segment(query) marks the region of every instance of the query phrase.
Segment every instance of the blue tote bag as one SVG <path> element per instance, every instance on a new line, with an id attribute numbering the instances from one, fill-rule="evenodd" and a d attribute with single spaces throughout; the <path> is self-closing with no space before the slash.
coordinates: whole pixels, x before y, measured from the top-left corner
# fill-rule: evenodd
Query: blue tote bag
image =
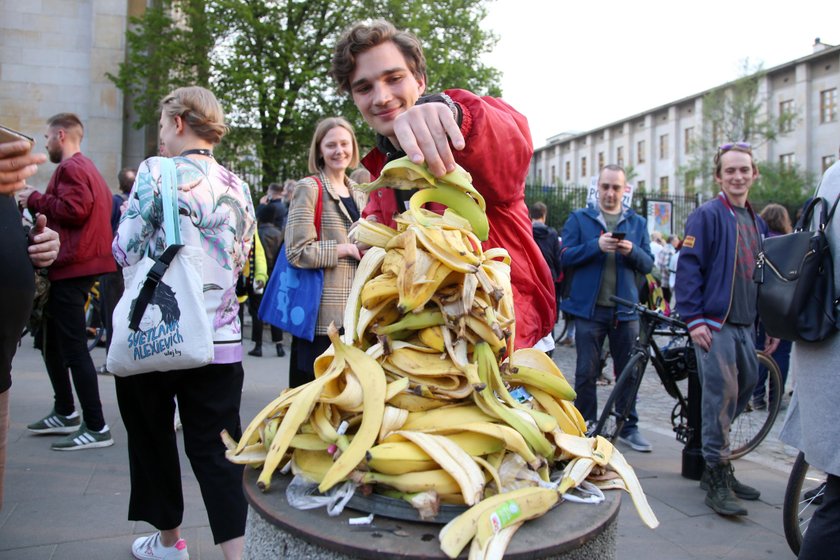
<path id="1" fill-rule="evenodd" d="M 307 269 L 295 267 L 288 262 L 284 243 L 281 247 L 259 308 L 258 315 L 260 319 L 284 330 L 299 338 L 313 342 L 323 288 L 324 274 L 323 269 Z M 315 211 L 314 222 L 317 237 L 320 238 L 323 186 L 317 177 L 312 177 L 318 185 L 318 193 Z"/>

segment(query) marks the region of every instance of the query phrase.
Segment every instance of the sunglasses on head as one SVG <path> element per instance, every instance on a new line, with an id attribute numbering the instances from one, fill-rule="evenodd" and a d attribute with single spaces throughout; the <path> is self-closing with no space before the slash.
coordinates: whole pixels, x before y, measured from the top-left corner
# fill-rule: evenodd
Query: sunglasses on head
<path id="1" fill-rule="evenodd" d="M 731 142 L 720 145 L 714 159 L 716 164 L 720 161 L 720 157 L 725 153 L 729 151 L 734 150 L 744 152 L 752 155 L 751 148 L 751 144 L 747 142 Z"/>
<path id="2" fill-rule="evenodd" d="M 733 143 L 728 143 L 720 145 L 718 149 L 720 153 L 721 152 L 725 152 L 737 148 L 743 150 L 751 150 L 751 144 L 747 142 L 735 142 Z"/>

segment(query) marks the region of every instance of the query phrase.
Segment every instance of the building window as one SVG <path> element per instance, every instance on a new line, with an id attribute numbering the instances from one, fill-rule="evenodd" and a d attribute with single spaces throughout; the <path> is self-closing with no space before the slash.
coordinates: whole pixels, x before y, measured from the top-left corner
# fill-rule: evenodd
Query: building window
<path id="1" fill-rule="evenodd" d="M 684 130 L 684 154 L 689 154 L 692 147 L 692 144 L 694 140 L 694 127 L 689 127 Z"/>
<path id="2" fill-rule="evenodd" d="M 598 168 L 599 172 L 603 168 L 605 164 L 604 159 L 604 153 L 599 151 L 598 156 Z"/>
<path id="3" fill-rule="evenodd" d="M 552 185 L 555 184 L 556 178 L 556 169 L 555 165 L 552 165 L 551 168 L 551 173 L 550 175 L 551 179 L 551 183 Z"/>
<path id="4" fill-rule="evenodd" d="M 795 153 L 788 153 L 786 154 L 781 154 L 779 159 L 781 168 L 784 170 L 791 170 L 795 163 Z"/>
<path id="5" fill-rule="evenodd" d="M 645 163 L 645 142 L 646 141 L 642 140 L 637 142 L 637 163 Z"/>
<path id="6" fill-rule="evenodd" d="M 542 185 L 542 171 L 543 170 L 539 169 L 537 171 L 537 183 L 538 185 Z"/>
<path id="7" fill-rule="evenodd" d="M 836 88 L 820 91 L 820 123 L 827 123 L 837 121 L 837 90 Z"/>
<path id="8" fill-rule="evenodd" d="M 645 181 L 643 180 L 639 180 L 637 183 L 637 191 L 644 193 L 645 191 Z"/>
<path id="9" fill-rule="evenodd" d="M 581 177 L 586 179 L 587 175 L 587 161 L 586 157 L 582 157 L 581 160 Z"/>
<path id="10" fill-rule="evenodd" d="M 566 160 L 565 165 L 565 174 L 564 172 L 565 177 L 565 181 L 568 182 L 571 180 L 571 171 L 570 162 Z"/>
<path id="11" fill-rule="evenodd" d="M 834 155 L 830 155 L 822 157 L 822 172 L 824 172 L 830 167 L 837 161 L 837 157 Z"/>
<path id="12" fill-rule="evenodd" d="M 618 146 L 616 152 L 616 164 L 623 167 L 624 163 L 624 153 L 623 146 Z"/>
<path id="13" fill-rule="evenodd" d="M 669 195 L 669 176 L 664 176 L 660 178 L 660 184 L 659 186 L 661 195 Z"/>
<path id="14" fill-rule="evenodd" d="M 787 100 L 783 100 L 779 104 L 780 132 L 785 133 L 793 131 L 794 102 L 791 98 Z"/>
<path id="15" fill-rule="evenodd" d="M 669 141 L 668 134 L 664 134 L 659 136 L 659 159 L 667 159 L 669 151 Z"/>

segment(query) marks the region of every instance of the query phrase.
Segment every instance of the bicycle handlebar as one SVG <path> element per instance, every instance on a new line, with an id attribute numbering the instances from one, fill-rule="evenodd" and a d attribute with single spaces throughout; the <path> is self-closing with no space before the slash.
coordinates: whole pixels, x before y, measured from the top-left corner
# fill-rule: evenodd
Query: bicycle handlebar
<path id="1" fill-rule="evenodd" d="M 648 307 L 640 303 L 627 300 L 611 294 L 608 299 L 618 304 L 626 307 L 633 308 L 642 315 L 647 317 L 656 322 L 661 322 L 680 329 L 687 329 L 687 325 L 678 319 L 666 316 L 660 312 L 649 309 Z"/>

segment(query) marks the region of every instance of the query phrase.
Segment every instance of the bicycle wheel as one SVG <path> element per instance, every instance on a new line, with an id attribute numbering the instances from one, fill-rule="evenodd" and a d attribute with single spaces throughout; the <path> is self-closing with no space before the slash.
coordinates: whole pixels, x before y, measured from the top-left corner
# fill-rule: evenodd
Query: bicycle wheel
<path id="1" fill-rule="evenodd" d="M 643 375 L 644 370 L 647 365 L 648 357 L 642 353 L 634 353 L 622 371 L 615 386 L 609 396 L 602 410 L 594 430 L 589 436 L 600 435 L 612 442 L 616 440 L 628 418 L 631 409 L 636 398 Z M 619 395 L 626 391 L 628 392 L 626 399 L 619 410 Z"/>
<path id="2" fill-rule="evenodd" d="M 105 331 L 101 316 L 99 295 L 98 291 L 92 290 L 89 294 L 85 309 L 86 329 L 88 338 L 87 347 L 90 352 L 99 344 L 104 341 Z"/>
<path id="3" fill-rule="evenodd" d="M 562 311 L 561 310 L 558 314 L 557 322 L 554 327 L 554 331 L 555 335 L 554 339 L 555 343 L 560 343 L 565 337 L 568 331 L 569 319 L 570 318 L 568 314 Z"/>
<path id="4" fill-rule="evenodd" d="M 813 514 L 817 507 L 821 504 L 825 486 L 825 477 L 823 473 L 809 466 L 804 457 L 804 453 L 800 452 L 794 463 L 788 480 L 783 503 L 783 526 L 786 539 L 793 553 L 798 555 L 801 547 L 803 537 Z"/>
<path id="5" fill-rule="evenodd" d="M 768 395 L 766 407 L 762 408 L 755 408 L 750 403 L 741 414 L 733 420 L 730 431 L 731 459 L 738 459 L 753 450 L 763 441 L 772 428 L 780 410 L 783 391 L 781 384 L 781 376 L 777 363 L 769 356 L 758 350 L 757 355 L 760 364 L 766 367 L 768 371 L 765 393 Z"/>

